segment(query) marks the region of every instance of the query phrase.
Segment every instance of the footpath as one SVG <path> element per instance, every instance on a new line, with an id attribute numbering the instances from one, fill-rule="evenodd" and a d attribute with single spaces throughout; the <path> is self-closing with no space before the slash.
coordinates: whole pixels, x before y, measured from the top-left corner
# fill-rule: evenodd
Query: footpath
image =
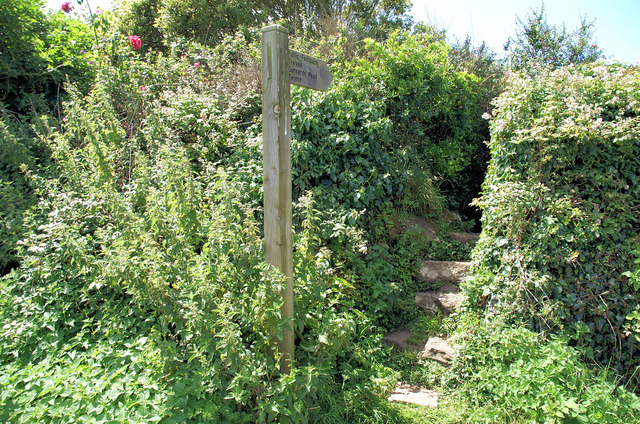
<path id="1" fill-rule="evenodd" d="M 437 289 L 422 291 L 415 294 L 415 306 L 425 314 L 448 316 L 454 312 L 462 300 L 459 290 L 459 284 L 465 276 L 471 262 L 451 261 L 437 261 L 424 259 L 421 264 L 419 279 Z M 454 349 L 447 338 L 435 337 L 429 337 L 417 344 L 409 342 L 412 333 L 410 329 L 406 329 L 384 335 L 383 341 L 395 349 L 406 351 L 417 351 L 420 359 L 432 360 L 448 366 L 453 359 Z M 432 407 L 438 407 L 438 393 L 430 389 L 400 382 L 388 399 L 393 402 L 401 402 Z M 439 225 L 435 221 L 420 217 L 412 217 L 408 225 L 418 228 L 424 235 L 435 241 L 439 241 Z M 452 240 L 463 243 L 475 243 L 479 237 L 479 233 L 465 233 L 450 231 L 445 234 Z"/>

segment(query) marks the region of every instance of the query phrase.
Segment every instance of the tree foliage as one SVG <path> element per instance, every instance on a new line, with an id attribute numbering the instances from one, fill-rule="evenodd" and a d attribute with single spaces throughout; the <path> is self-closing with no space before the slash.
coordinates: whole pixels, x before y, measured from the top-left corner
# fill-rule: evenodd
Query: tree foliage
<path id="1" fill-rule="evenodd" d="M 82 88 L 86 89 L 91 76 L 87 62 L 91 57 L 91 49 L 93 37 L 87 25 L 77 20 L 66 18 L 61 11 L 49 17 L 42 11 L 43 1 L 16 0 L 0 3 L 0 24 L 3 32 L 0 40 L 0 100 L 11 110 L 22 114 L 29 110 L 41 112 L 54 107 L 63 89 L 62 84 L 66 78 L 79 83 Z"/>
<path id="2" fill-rule="evenodd" d="M 517 32 L 515 37 L 510 37 L 505 46 L 509 54 L 508 62 L 511 69 L 516 70 L 529 69 L 542 66 L 547 66 L 553 69 L 570 64 L 590 63 L 603 58 L 603 51 L 598 47 L 594 38 L 594 22 L 582 16 L 579 28 L 569 31 L 564 24 L 560 26 L 553 25 L 548 22 L 543 5 L 538 9 L 534 9 L 523 19 L 517 18 Z"/>
<path id="3" fill-rule="evenodd" d="M 122 32 L 135 32 L 148 38 L 149 45 L 155 48 L 166 48 L 178 40 L 193 41 L 213 47 L 227 35 L 234 34 L 240 27 L 254 27 L 276 22 L 284 23 L 292 33 L 310 35 L 326 34 L 338 31 L 350 34 L 360 39 L 367 37 L 384 38 L 391 30 L 399 28 L 408 28 L 411 21 L 407 14 L 410 6 L 408 0 L 356 0 L 291 1 L 268 0 L 234 1 L 221 2 L 212 0 L 121 0 L 117 9 L 118 26 Z"/>

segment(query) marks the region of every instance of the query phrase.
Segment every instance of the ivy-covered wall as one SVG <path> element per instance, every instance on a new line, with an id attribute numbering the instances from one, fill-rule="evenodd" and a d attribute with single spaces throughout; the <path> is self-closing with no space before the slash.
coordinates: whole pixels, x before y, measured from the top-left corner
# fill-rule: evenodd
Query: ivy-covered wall
<path id="1" fill-rule="evenodd" d="M 567 333 L 585 355 L 605 365 L 609 364 L 622 375 L 637 381 L 636 369 L 640 363 L 638 352 L 640 346 L 638 257 L 640 253 L 640 184 L 640 71 L 618 65 L 590 65 L 581 67 L 568 67 L 537 75 L 535 79 L 521 75 L 509 75 L 509 89 L 498 98 L 491 126 L 491 160 L 479 204 L 483 211 L 483 233 L 474 255 L 473 278 L 466 283 L 470 309 L 484 310 L 490 317 L 518 321 L 523 318 L 538 330 Z"/>

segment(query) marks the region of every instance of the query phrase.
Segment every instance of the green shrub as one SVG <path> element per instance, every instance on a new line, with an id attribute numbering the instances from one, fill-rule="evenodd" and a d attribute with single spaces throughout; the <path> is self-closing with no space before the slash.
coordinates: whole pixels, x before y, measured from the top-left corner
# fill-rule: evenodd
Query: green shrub
<path id="1" fill-rule="evenodd" d="M 635 423 L 640 410 L 640 399 L 611 380 L 606 369 L 594 371 L 586 366 L 577 350 L 568 346 L 566 338 L 554 336 L 548 339 L 523 327 L 515 326 L 511 328 L 467 316 L 459 330 L 463 337 L 453 368 L 452 374 L 459 385 L 458 390 L 470 399 L 476 407 L 472 422 L 537 423 Z"/>
<path id="2" fill-rule="evenodd" d="M 299 195 L 312 188 L 321 186 L 325 187 L 336 197 L 336 201 L 348 208 L 373 211 L 380 211 L 386 202 L 403 194 L 406 184 L 406 177 L 401 170 L 402 156 L 386 148 L 391 134 L 391 124 L 380 105 L 351 91 L 350 86 L 337 83 L 327 94 L 318 94 L 305 89 L 293 89 L 292 102 L 295 106 L 292 116 L 292 171 L 295 191 Z"/>
<path id="3" fill-rule="evenodd" d="M 3 29 L 3 36 L 0 42 L 0 47 L 3 53 L 0 59 L 0 74 L 6 82 L 2 84 L 2 88 L 0 100 L 7 104 L 14 110 L 23 110 L 26 106 L 21 98 L 25 94 L 36 91 L 42 91 L 43 86 L 46 82 L 45 73 L 47 64 L 41 56 L 45 42 L 48 28 L 46 18 L 41 9 L 43 1 L 35 2 L 24 0 L 13 2 L 3 2 L 0 6 L 0 18 Z"/>
<path id="4" fill-rule="evenodd" d="M 356 61 L 352 70 L 353 88 L 363 87 L 372 94 L 373 98 L 386 106 L 388 116 L 393 124 L 391 146 L 402 148 L 414 148 L 438 179 L 455 179 L 455 175 L 467 165 L 480 140 L 477 132 L 478 124 L 482 125 L 481 116 L 482 112 L 478 107 L 477 98 L 481 89 L 475 76 L 467 73 L 454 71 L 448 60 L 449 47 L 430 34 L 418 34 L 414 36 L 396 32 L 384 43 L 368 41 L 366 58 Z"/>
<path id="5" fill-rule="evenodd" d="M 295 177 L 293 182 L 300 185 L 299 193 L 321 184 L 333 189 L 348 207 L 365 208 L 371 216 L 384 209 L 386 201 L 397 203 L 401 198 L 403 207 L 424 213 L 441 211 L 442 207 L 438 190 L 443 189 L 456 210 L 463 196 L 452 187 L 471 185 L 471 173 L 461 172 L 471 166 L 486 135 L 486 123 L 481 117 L 480 98 L 486 94 L 488 85 L 482 85 L 477 77 L 461 69 L 456 71 L 449 60 L 449 47 L 431 32 L 413 35 L 405 32 L 393 32 L 385 42 L 366 40 L 361 50 L 361 58 L 336 62 L 332 69 L 335 80 L 326 94 L 312 93 L 305 89 L 294 89 L 292 93 L 292 147 Z M 316 47 L 322 54 L 326 47 L 321 43 Z"/>
<path id="6" fill-rule="evenodd" d="M 482 119 L 481 99 L 485 97 L 491 86 L 450 59 L 451 48 L 441 41 L 438 33 L 432 31 L 414 35 L 395 31 L 384 43 L 367 40 L 363 58 L 355 61 L 347 71 L 350 75 L 351 89 L 355 91 L 364 90 L 372 99 L 386 108 L 386 114 L 393 124 L 389 148 L 396 150 L 405 150 L 412 159 L 409 163 L 416 167 L 414 174 L 419 175 L 421 167 L 426 168 L 436 187 L 442 191 L 448 201 L 447 206 L 457 210 L 466 206 L 470 199 L 463 201 L 467 193 L 459 188 L 471 186 L 478 177 L 471 169 L 475 166 L 485 168 L 481 153 L 483 142 L 486 138 L 486 124 Z"/>
<path id="7" fill-rule="evenodd" d="M 628 278 L 636 272 L 640 215 L 640 187 L 637 183 L 637 171 L 640 167 L 640 129 L 638 118 L 640 110 L 640 77 L 637 69 L 618 66 L 591 65 L 582 67 L 569 67 L 539 74 L 536 78 L 511 74 L 509 89 L 497 101 L 490 145 L 492 157 L 480 204 L 483 210 L 483 234 L 474 254 L 473 279 L 466 284 L 470 308 L 485 308 L 490 315 L 527 318 L 538 330 L 566 333 L 576 346 L 581 346 L 586 356 L 612 368 L 638 385 L 638 339 L 629 336 L 636 321 L 633 314 L 638 309 L 638 281 Z"/>

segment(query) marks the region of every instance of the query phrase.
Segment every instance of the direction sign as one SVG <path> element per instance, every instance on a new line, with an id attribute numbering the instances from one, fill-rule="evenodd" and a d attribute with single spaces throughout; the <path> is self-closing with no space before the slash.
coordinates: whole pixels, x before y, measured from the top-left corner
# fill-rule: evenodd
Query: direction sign
<path id="1" fill-rule="evenodd" d="M 332 76 L 328 67 L 327 63 L 317 58 L 293 50 L 289 50 L 289 81 L 293 84 L 321 91 L 327 90 L 332 80 Z"/>

